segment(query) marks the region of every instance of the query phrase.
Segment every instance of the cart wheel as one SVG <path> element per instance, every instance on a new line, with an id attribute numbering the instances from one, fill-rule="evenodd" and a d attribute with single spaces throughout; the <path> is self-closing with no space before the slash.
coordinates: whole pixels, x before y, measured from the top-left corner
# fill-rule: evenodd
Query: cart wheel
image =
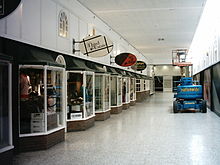
<path id="1" fill-rule="evenodd" d="M 178 105 L 177 101 L 173 101 L 173 111 L 174 113 L 178 113 Z"/>
<path id="2" fill-rule="evenodd" d="M 207 113 L 207 107 L 206 100 L 202 100 L 201 112 L 203 113 Z"/>

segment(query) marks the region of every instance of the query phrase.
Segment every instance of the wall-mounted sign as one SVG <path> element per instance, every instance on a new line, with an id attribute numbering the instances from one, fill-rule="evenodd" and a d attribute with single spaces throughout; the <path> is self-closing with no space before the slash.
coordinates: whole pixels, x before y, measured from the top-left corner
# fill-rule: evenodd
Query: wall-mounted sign
<path id="1" fill-rule="evenodd" d="M 97 35 L 95 36 L 89 36 L 83 39 L 79 44 L 80 51 L 85 55 L 93 57 L 100 57 L 104 56 L 108 54 L 112 51 L 113 47 L 113 43 L 106 37 L 101 35 Z"/>
<path id="2" fill-rule="evenodd" d="M 118 55 L 115 57 L 115 63 L 121 66 L 127 67 L 130 66 L 134 65 L 136 63 L 137 59 L 135 55 L 128 53 L 122 53 Z"/>
<path id="3" fill-rule="evenodd" d="M 147 66 L 145 62 L 143 61 L 137 61 L 135 65 L 131 66 L 132 69 L 137 71 L 141 71 L 145 69 Z"/>
<path id="4" fill-rule="evenodd" d="M 5 17 L 11 13 L 17 8 L 21 1 L 22 0 L 0 0 L 0 19 Z"/>

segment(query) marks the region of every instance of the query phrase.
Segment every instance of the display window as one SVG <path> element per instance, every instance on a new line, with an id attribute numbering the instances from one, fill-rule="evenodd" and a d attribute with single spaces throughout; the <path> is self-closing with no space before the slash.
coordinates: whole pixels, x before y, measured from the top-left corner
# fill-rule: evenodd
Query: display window
<path id="1" fill-rule="evenodd" d="M 65 119 L 64 110 L 65 105 L 64 104 L 64 68 L 58 67 L 35 65 L 20 65 L 20 79 L 19 83 L 20 93 L 20 109 L 19 113 L 20 123 L 20 136 L 32 135 L 37 134 L 35 135 L 43 134 L 63 128 L 64 128 L 64 123 Z"/>
<path id="2" fill-rule="evenodd" d="M 122 77 L 120 76 L 115 75 L 111 75 L 111 82 L 110 80 L 111 84 L 111 106 L 113 107 L 117 106 L 121 106 L 122 104 Z"/>
<path id="3" fill-rule="evenodd" d="M 131 101 L 135 101 L 136 99 L 136 79 L 135 78 L 131 78 L 130 81 L 130 99 Z"/>
<path id="4" fill-rule="evenodd" d="M 11 122 L 12 124 L 11 111 L 11 104 L 12 106 L 11 97 L 11 64 L 7 61 L 1 60 L 0 58 L 0 153 L 1 153 L 8 150 L 13 148 L 12 143 L 12 129 Z"/>
<path id="5" fill-rule="evenodd" d="M 154 87 L 155 89 L 154 84 L 154 82 L 152 78 L 149 83 L 150 83 L 150 94 L 153 94 L 155 90 Z"/>
<path id="6" fill-rule="evenodd" d="M 87 119 L 91 117 L 94 117 L 94 98 L 95 100 L 94 93 L 94 72 L 82 71 L 68 71 L 67 74 L 67 120 L 71 121 Z"/>
<path id="7" fill-rule="evenodd" d="M 130 101 L 130 77 L 123 77 L 122 80 L 123 81 L 122 88 L 122 103 L 124 104 L 125 103 L 129 103 Z"/>
<path id="8" fill-rule="evenodd" d="M 106 74 L 97 74 L 99 73 L 95 74 L 95 111 L 96 113 L 100 112 L 104 112 L 110 110 L 110 75 Z"/>
<path id="9" fill-rule="evenodd" d="M 147 90 L 145 89 L 146 87 L 145 80 L 144 79 L 140 79 L 140 90 L 141 92 Z"/>
<path id="10" fill-rule="evenodd" d="M 143 80 L 143 90 L 146 91 L 147 89 L 147 85 L 146 87 L 147 83 L 146 85 L 146 80 Z"/>
<path id="11" fill-rule="evenodd" d="M 141 79 L 136 79 L 136 91 L 139 92 L 141 91 Z"/>
<path id="12" fill-rule="evenodd" d="M 150 90 L 150 80 L 145 80 L 146 82 L 146 90 Z"/>

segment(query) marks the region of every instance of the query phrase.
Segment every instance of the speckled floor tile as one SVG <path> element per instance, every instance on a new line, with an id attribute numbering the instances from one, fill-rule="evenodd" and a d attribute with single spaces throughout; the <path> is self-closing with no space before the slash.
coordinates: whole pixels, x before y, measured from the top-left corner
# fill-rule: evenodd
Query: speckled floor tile
<path id="1" fill-rule="evenodd" d="M 66 135 L 66 141 L 44 151 L 21 153 L 14 158 L 14 165 L 48 165 L 220 165 L 220 118 L 214 113 L 209 111 L 205 114 L 201 113 L 186 113 L 172 114 L 172 107 L 173 93 L 157 93 L 148 100 L 142 103 L 138 103 L 134 106 L 118 115 L 111 115 L 111 118 L 102 122 L 96 122 L 95 126 L 85 131 L 68 133 Z"/>

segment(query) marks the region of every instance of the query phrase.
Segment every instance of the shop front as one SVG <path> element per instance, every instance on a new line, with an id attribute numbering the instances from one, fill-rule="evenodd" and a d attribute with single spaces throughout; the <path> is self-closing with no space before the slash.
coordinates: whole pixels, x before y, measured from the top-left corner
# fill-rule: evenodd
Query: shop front
<path id="1" fill-rule="evenodd" d="M 122 78 L 122 84 L 123 82 L 122 87 L 122 98 L 123 110 L 125 110 L 129 108 L 130 106 L 130 77 L 126 77 L 128 76 Z"/>
<path id="2" fill-rule="evenodd" d="M 118 73 L 119 74 L 122 76 L 122 100 L 123 110 L 125 110 L 129 108 L 130 106 L 130 78 L 128 74 L 126 73 L 127 72 L 120 69 L 116 69 L 116 70 Z"/>
<path id="3" fill-rule="evenodd" d="M 64 76 L 65 70 L 63 65 L 56 63 L 50 54 L 44 51 L 39 48 L 33 48 L 23 47 L 23 54 L 19 54 L 19 58 L 18 62 L 19 66 L 19 129 L 19 145 L 20 151 L 31 151 L 43 149 L 46 149 L 64 140 L 65 128 L 65 115 L 64 92 L 65 94 L 64 85 Z"/>
<path id="4" fill-rule="evenodd" d="M 132 73 L 132 76 L 130 80 L 130 105 L 133 106 L 136 104 L 136 79 Z"/>
<path id="5" fill-rule="evenodd" d="M 86 61 L 86 65 L 95 72 L 95 120 L 98 121 L 103 121 L 109 118 L 110 118 L 110 109 L 111 111 L 110 101 L 111 97 L 110 92 L 110 75 L 107 71 L 106 68 L 107 67 L 100 64 L 88 61 Z"/>
<path id="6" fill-rule="evenodd" d="M 144 92 L 145 94 L 144 89 L 144 79 L 142 79 L 142 76 L 138 74 L 136 74 L 136 100 L 137 102 L 141 102 L 145 99 L 145 95 Z"/>
<path id="7" fill-rule="evenodd" d="M 93 71 L 89 68 L 86 65 L 84 60 L 79 59 L 69 56 L 65 56 L 66 65 L 67 89 L 67 97 L 66 102 L 67 100 L 67 132 L 76 131 L 80 131 L 85 130 L 93 126 L 94 126 L 95 118 L 95 94 L 94 96 L 95 90 L 94 86 L 95 84 L 95 75 Z"/>
<path id="8" fill-rule="evenodd" d="M 147 76 L 143 76 L 144 90 L 143 88 L 144 93 L 144 97 L 145 99 L 149 98 L 150 94 L 150 81 Z"/>
<path id="9" fill-rule="evenodd" d="M 113 114 L 118 114 L 122 112 L 123 105 L 122 104 L 122 76 L 120 76 L 116 70 L 114 69 L 116 68 L 108 67 L 107 66 L 107 70 L 110 74 L 111 72 L 110 80 L 110 84 L 111 98 L 110 103 L 111 101 L 111 109 L 110 113 Z"/>

